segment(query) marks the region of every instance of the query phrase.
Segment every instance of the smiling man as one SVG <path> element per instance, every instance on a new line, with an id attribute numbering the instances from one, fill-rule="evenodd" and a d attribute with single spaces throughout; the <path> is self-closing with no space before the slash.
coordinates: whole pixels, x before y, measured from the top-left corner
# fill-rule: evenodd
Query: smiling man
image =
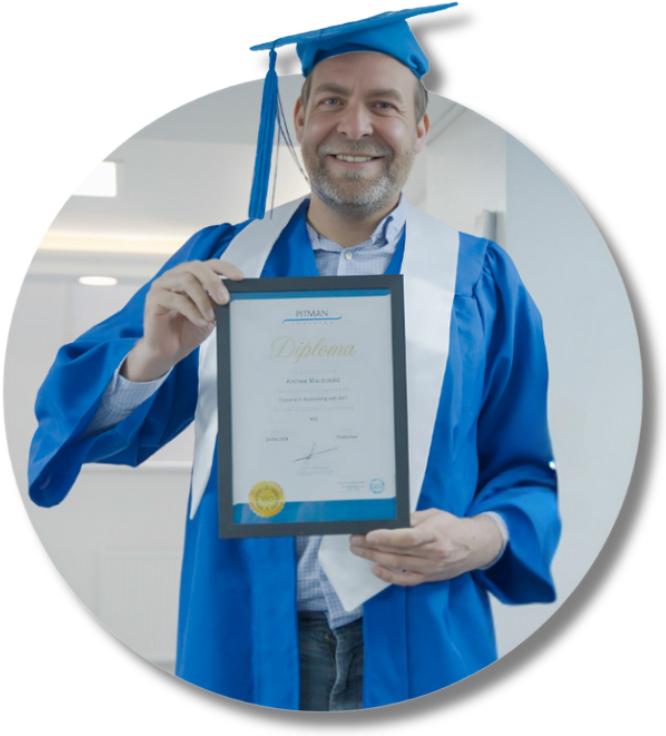
<path id="1" fill-rule="evenodd" d="M 430 121 L 422 108 L 417 111 L 417 102 L 424 94 L 420 82 L 408 68 L 390 56 L 359 52 L 324 59 L 311 73 L 296 107 L 295 118 L 297 136 L 312 188 L 320 195 L 312 199 L 307 218 L 317 230 L 330 229 L 330 239 L 345 247 L 359 244 L 350 242 L 359 237 L 364 240 L 371 235 L 377 224 L 395 208 L 416 156 L 423 148 Z M 353 235 L 347 224 L 354 221 Z"/>
<path id="2" fill-rule="evenodd" d="M 488 593 L 507 603 L 545 602 L 555 598 L 550 566 L 559 536 L 555 478 L 546 418 L 547 365 L 539 315 L 506 254 L 492 242 L 456 232 L 409 206 L 401 193 L 416 155 L 423 150 L 429 126 L 422 78 L 429 65 L 404 19 L 449 5 L 381 16 L 268 44 L 274 66 L 274 47 L 296 41 L 306 80 L 293 117 L 312 191 L 309 198 L 279 207 L 270 218 L 208 228 L 195 235 L 121 311 L 61 351 L 39 395 L 36 410 L 40 423 L 31 451 L 31 497 L 46 507 L 63 500 L 84 462 L 140 463 L 195 419 L 197 436 L 181 586 L 177 674 L 196 685 L 234 698 L 284 709 L 338 710 L 387 705 L 428 693 L 471 675 L 497 658 Z M 409 528 L 342 537 L 219 539 L 214 425 L 209 411 L 216 381 L 209 348 L 215 326 L 214 303 L 226 304 L 230 297 L 220 278 L 383 274 L 405 274 L 410 416 L 410 487 L 416 507 Z M 256 217 L 264 213 L 266 166 L 250 208 Z"/>

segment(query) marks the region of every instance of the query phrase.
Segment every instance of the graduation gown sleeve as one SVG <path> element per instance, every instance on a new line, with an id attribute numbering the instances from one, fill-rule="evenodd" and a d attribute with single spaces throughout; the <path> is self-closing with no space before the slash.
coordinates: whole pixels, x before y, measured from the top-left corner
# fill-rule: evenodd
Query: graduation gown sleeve
<path id="1" fill-rule="evenodd" d="M 550 602 L 556 598 L 550 566 L 559 538 L 560 528 L 556 495 L 557 486 L 547 420 L 547 396 L 548 368 L 540 315 L 507 253 L 493 243 L 487 243 L 480 276 L 472 290 L 472 299 L 481 325 L 486 357 L 483 366 L 481 405 L 476 430 L 478 477 L 474 501 L 466 514 L 470 516 L 486 511 L 500 513 L 509 528 L 509 543 L 501 559 L 492 567 L 474 572 L 475 579 L 504 603 Z"/>
<path id="2" fill-rule="evenodd" d="M 511 537 L 502 557 L 491 568 L 469 572 L 448 580 L 425 583 L 410 587 L 390 586 L 364 604 L 364 707 L 380 706 L 424 695 L 466 678 L 496 660 L 497 652 L 489 594 L 509 604 L 552 601 L 555 593 L 550 567 L 561 527 L 556 504 L 556 482 L 546 417 L 547 368 L 541 318 L 509 257 L 500 247 L 490 241 L 461 234 L 447 363 L 418 510 L 441 509 L 460 517 L 471 517 L 490 510 L 502 514 Z"/>
<path id="3" fill-rule="evenodd" d="M 152 284 L 152 280 L 137 292 L 122 310 L 85 333 L 75 341 L 61 348 L 37 396 L 35 408 L 38 426 L 31 445 L 29 464 L 29 493 L 37 505 L 49 507 L 61 502 L 74 483 L 84 462 L 102 462 L 136 466 L 177 435 L 192 421 L 196 407 L 198 383 L 198 349 L 177 364 L 159 390 L 116 426 L 94 436 L 81 438 L 99 405 L 102 395 L 118 366 L 143 333 L 143 313 L 146 294 Z M 245 224 L 234 227 L 228 224 L 206 228 L 195 234 L 164 266 L 155 278 L 182 262 L 207 259 L 221 254 L 231 240 Z"/>

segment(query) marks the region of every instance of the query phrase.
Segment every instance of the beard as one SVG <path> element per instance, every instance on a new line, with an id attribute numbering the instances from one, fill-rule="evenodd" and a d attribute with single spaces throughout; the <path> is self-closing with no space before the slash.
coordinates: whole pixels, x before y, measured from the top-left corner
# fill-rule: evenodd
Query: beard
<path id="1" fill-rule="evenodd" d="M 406 181 L 414 159 L 415 154 L 410 150 L 397 155 L 388 145 L 378 140 L 347 141 L 343 143 L 326 140 L 320 145 L 315 155 L 302 149 L 303 160 L 314 192 L 332 209 L 347 218 L 363 220 L 387 207 L 399 194 Z M 359 170 L 350 170 L 333 175 L 327 164 L 327 156 L 343 150 L 349 155 L 382 157 L 382 169 L 377 173 L 369 173 Z"/>

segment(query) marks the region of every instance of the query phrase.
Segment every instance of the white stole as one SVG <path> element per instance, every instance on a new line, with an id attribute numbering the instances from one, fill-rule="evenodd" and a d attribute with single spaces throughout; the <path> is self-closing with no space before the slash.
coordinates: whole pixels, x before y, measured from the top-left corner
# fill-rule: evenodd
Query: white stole
<path id="1" fill-rule="evenodd" d="M 460 233 L 407 203 L 406 240 L 401 272 L 404 276 L 410 493 L 410 509 L 415 510 L 423 483 L 448 355 L 451 314 L 455 289 Z M 195 418 L 195 441 L 190 519 L 194 517 L 209 479 L 218 428 L 217 396 L 216 333 L 215 330 L 199 348 L 199 395 Z M 351 611 L 389 585 L 370 572 L 374 563 L 356 556 L 349 551 L 348 535 L 324 536 L 319 554 L 319 560 L 345 609 Z M 301 199 L 286 204 L 274 210 L 271 218 L 253 221 L 233 240 L 223 255 L 224 260 L 234 264 L 248 277 L 259 277 L 274 244 L 302 201 Z"/>

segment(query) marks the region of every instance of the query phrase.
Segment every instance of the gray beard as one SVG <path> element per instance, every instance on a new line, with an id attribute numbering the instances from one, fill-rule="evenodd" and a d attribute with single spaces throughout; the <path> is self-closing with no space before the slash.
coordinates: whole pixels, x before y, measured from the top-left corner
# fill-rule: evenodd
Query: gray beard
<path id="1" fill-rule="evenodd" d="M 350 219 L 363 220 L 386 207 L 396 195 L 395 183 L 385 171 L 379 179 L 363 187 L 354 188 L 349 187 L 350 191 L 344 191 L 339 182 L 332 179 L 325 170 L 319 169 L 311 179 L 311 184 L 315 192 L 327 205 L 340 214 Z M 350 172 L 345 176 L 346 182 L 362 181 L 364 177 L 354 172 Z"/>
<path id="2" fill-rule="evenodd" d="M 318 151 L 318 158 L 311 160 L 304 159 L 313 191 L 333 210 L 348 219 L 363 220 L 386 208 L 398 195 L 406 180 L 413 161 L 413 156 L 396 162 L 392 149 L 378 144 L 360 144 L 352 145 L 347 141 L 344 148 L 350 153 L 360 155 L 385 155 L 385 166 L 378 179 L 369 181 L 362 172 L 348 171 L 343 178 L 336 179 L 331 176 L 323 160 L 326 154 L 334 150 L 334 143 L 322 144 Z"/>

